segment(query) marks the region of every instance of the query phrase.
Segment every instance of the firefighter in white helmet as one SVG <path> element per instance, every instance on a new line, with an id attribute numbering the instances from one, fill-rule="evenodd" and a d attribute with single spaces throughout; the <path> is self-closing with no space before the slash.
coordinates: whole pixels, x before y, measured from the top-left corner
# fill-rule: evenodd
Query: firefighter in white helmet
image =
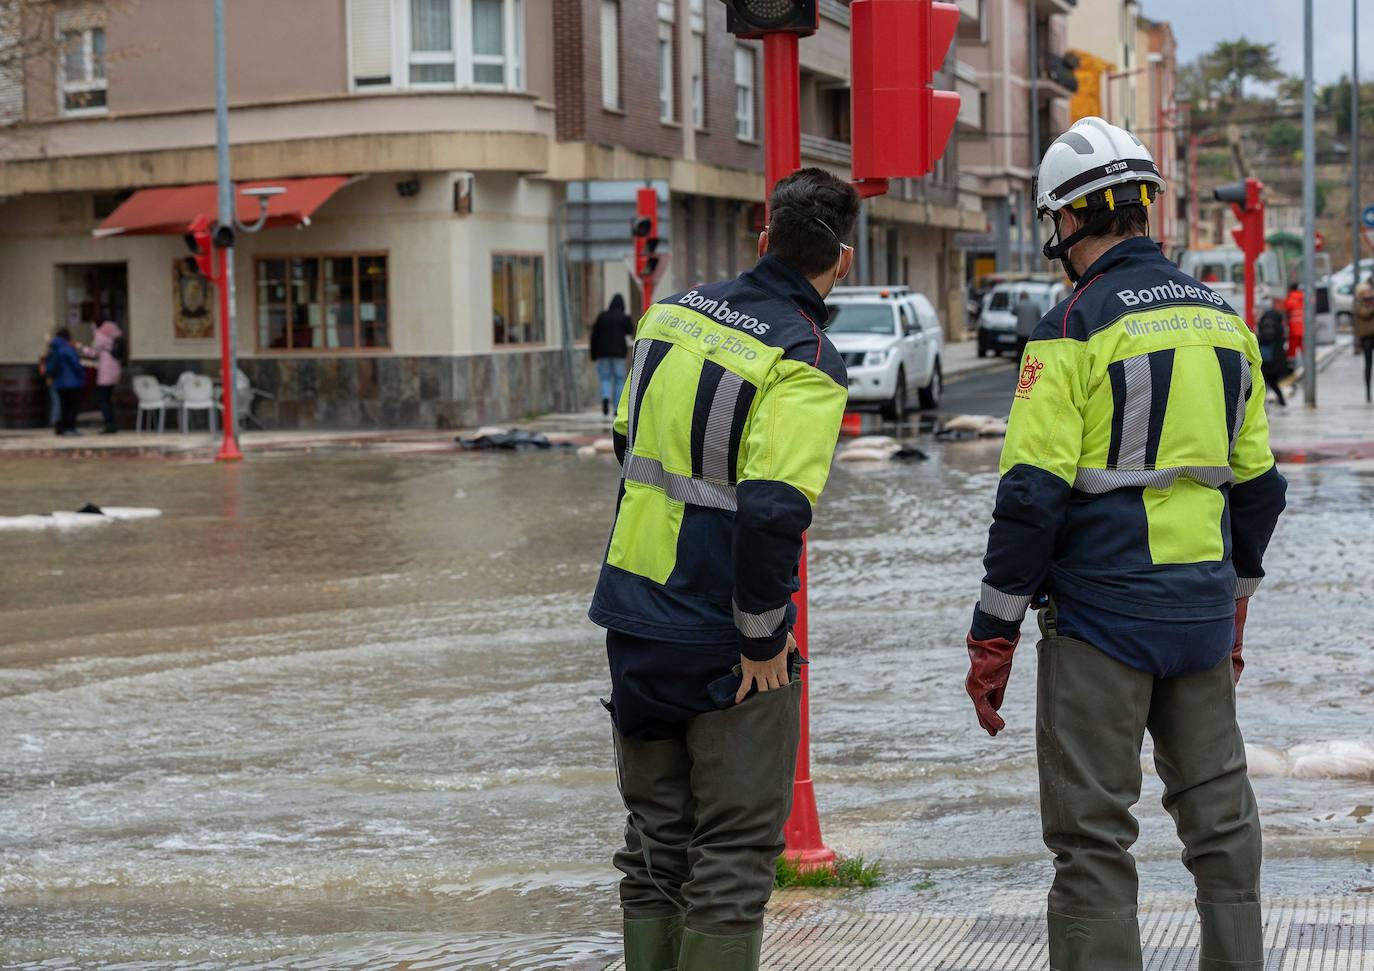
<path id="1" fill-rule="evenodd" d="M 1284 503 L 1285 485 L 1269 448 L 1261 360 L 1255 337 L 1225 300 L 1169 262 L 1148 234 L 1149 207 L 1165 185 L 1150 154 L 1132 133 L 1087 117 L 1051 144 L 1038 171 L 1037 209 L 1056 226 L 1044 256 L 1062 260 L 1076 291 L 1039 323 L 1026 347 L 1008 428 L 980 598 L 967 640 L 971 666 L 966 685 L 982 728 L 995 736 L 1023 616 L 1032 602 L 1040 606 L 1036 732 L 1044 841 L 1055 855 L 1055 877 L 1048 901 L 1051 971 L 1141 971 L 1136 868 L 1130 849 L 1139 832 L 1130 808 L 1140 799 L 1142 736 L 1151 733 L 1166 809 L 1173 815 L 1195 885 L 1202 926 L 1201 971 L 1261 971 L 1264 962 L 1259 891 L 1262 834 L 1234 709 L 1246 608 L 1263 575 L 1262 558 Z"/>

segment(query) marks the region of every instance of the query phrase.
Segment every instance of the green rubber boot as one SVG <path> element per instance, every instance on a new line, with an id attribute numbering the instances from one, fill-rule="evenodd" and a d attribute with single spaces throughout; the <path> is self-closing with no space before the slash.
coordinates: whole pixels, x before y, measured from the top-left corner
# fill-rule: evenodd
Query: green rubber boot
<path id="1" fill-rule="evenodd" d="M 1048 917 L 1050 962 L 1050 971 L 1141 971 L 1143 964 L 1137 919 L 1089 919 L 1049 912 Z"/>
<path id="2" fill-rule="evenodd" d="M 679 915 L 659 918 L 627 918 L 623 921 L 625 966 L 626 971 L 677 971 L 684 919 Z"/>
<path id="3" fill-rule="evenodd" d="M 1231 904 L 1205 903 L 1198 901 L 1197 907 L 1201 921 L 1201 934 L 1200 971 L 1263 971 L 1264 965 L 1262 907 L 1258 902 Z"/>
<path id="4" fill-rule="evenodd" d="M 706 934 L 687 928 L 683 931 L 678 971 L 756 971 L 759 967 L 763 932 L 761 928 L 745 935 L 722 936 Z"/>

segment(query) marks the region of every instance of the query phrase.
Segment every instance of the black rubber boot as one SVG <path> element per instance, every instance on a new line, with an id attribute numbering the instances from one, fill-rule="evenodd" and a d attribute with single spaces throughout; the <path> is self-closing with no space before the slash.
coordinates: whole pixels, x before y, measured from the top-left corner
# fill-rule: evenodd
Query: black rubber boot
<path id="1" fill-rule="evenodd" d="M 601 401 L 603 417 L 609 417 L 610 413 L 610 400 L 604 397 Z"/>
<path id="2" fill-rule="evenodd" d="M 1050 971 L 1141 971 L 1143 964 L 1137 919 L 1089 919 L 1048 912 Z"/>
<path id="3" fill-rule="evenodd" d="M 1201 921 L 1200 971 L 1264 971 L 1263 929 L 1261 905 L 1257 903 L 1220 904 L 1199 902 L 1197 907 Z"/>
<path id="4" fill-rule="evenodd" d="M 761 928 L 746 934 L 723 936 L 706 934 L 687 928 L 683 932 L 678 971 L 756 971 L 759 967 L 763 932 Z"/>
<path id="5" fill-rule="evenodd" d="M 624 950 L 626 971 L 677 971 L 683 928 L 682 916 L 636 919 L 628 918 L 624 919 Z"/>

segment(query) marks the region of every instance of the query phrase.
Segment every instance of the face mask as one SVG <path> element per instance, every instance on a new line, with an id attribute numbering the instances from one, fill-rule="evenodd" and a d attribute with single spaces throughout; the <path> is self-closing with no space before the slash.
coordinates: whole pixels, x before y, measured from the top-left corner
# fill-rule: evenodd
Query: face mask
<path id="1" fill-rule="evenodd" d="M 841 241 L 836 233 L 823 221 L 817 217 L 810 217 L 828 231 L 836 241 L 840 248 L 838 257 L 835 266 L 831 285 L 823 296 L 827 294 L 838 285 L 840 265 L 842 264 L 844 252 L 847 250 L 853 251 L 851 247 Z"/>

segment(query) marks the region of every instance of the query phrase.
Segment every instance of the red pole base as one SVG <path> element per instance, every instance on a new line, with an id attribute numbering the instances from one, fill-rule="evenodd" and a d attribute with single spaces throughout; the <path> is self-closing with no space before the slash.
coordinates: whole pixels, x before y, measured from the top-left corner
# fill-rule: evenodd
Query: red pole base
<path id="1" fill-rule="evenodd" d="M 223 441 L 220 449 L 216 456 L 216 461 L 241 461 L 244 457 L 235 440 L 232 436 L 227 436 Z"/>
<path id="2" fill-rule="evenodd" d="M 785 858 L 803 870 L 835 867 L 836 853 L 824 845 L 821 834 L 812 780 L 808 778 L 794 780 L 792 812 L 784 828 L 784 835 L 786 843 Z"/>

